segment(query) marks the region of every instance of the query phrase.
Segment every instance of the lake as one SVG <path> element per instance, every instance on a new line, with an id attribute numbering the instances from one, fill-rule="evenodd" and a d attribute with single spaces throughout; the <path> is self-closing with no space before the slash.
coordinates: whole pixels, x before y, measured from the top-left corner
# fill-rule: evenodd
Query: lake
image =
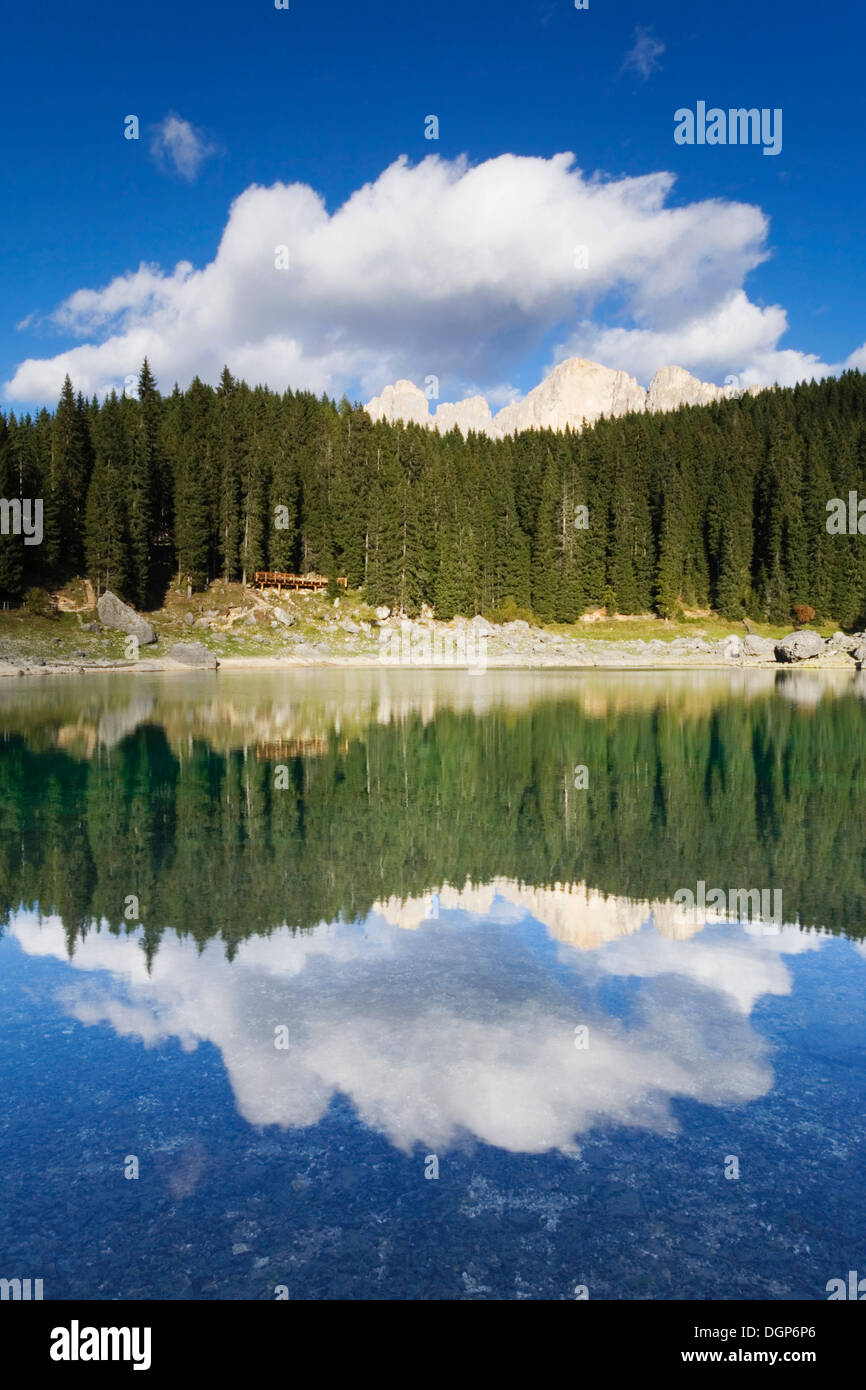
<path id="1" fill-rule="evenodd" d="M 575 1299 L 826 1299 L 827 1282 L 864 1266 L 866 1098 L 866 683 L 861 675 L 797 672 L 447 672 L 300 670 L 0 681 L 0 1179 L 0 1276 L 43 1279 L 45 1299 Z"/>

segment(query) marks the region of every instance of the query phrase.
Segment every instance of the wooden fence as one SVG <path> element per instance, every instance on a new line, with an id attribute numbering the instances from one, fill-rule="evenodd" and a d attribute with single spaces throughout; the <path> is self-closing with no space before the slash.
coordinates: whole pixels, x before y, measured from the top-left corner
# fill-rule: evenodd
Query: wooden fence
<path id="1" fill-rule="evenodd" d="M 286 572 L 266 571 L 256 571 L 254 577 L 254 587 L 261 589 L 267 588 L 286 589 L 313 592 L 326 589 L 329 582 L 328 577 L 314 573 L 300 575 Z M 336 585 L 347 589 L 347 577 L 336 577 Z"/>

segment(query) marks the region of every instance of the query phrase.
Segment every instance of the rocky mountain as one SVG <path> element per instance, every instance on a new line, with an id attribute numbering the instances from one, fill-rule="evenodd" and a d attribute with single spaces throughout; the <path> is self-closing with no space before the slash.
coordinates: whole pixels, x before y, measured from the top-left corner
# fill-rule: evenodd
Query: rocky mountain
<path id="1" fill-rule="evenodd" d="M 562 431 L 566 425 L 580 429 L 584 422 L 591 424 L 602 416 L 617 416 L 646 408 L 646 393 L 636 380 L 624 372 L 611 369 L 581 358 L 572 358 L 561 363 L 522 400 L 505 407 L 497 414 L 496 422 L 503 433 L 511 433 L 515 430 L 549 428 Z"/>
<path id="2" fill-rule="evenodd" d="M 428 399 L 424 392 L 410 381 L 401 378 L 393 385 L 386 386 L 381 395 L 372 399 L 366 406 L 367 412 L 373 420 L 384 419 L 390 422 L 400 420 L 406 423 L 417 423 L 429 426 L 434 422 L 429 411 Z"/>
<path id="3" fill-rule="evenodd" d="M 443 403 L 431 414 L 427 394 L 408 380 L 401 380 L 370 401 L 366 408 L 371 418 L 418 423 L 445 432 L 457 425 L 464 434 L 473 429 L 497 438 L 525 429 L 578 429 L 603 417 L 619 416 L 631 412 L 672 410 L 684 404 L 705 404 L 737 393 L 731 388 L 703 382 L 679 366 L 665 366 L 656 371 L 647 391 L 630 375 L 582 358 L 570 358 L 556 366 L 544 380 L 521 400 L 511 403 L 493 415 L 485 398 L 477 395 L 456 403 Z"/>
<path id="4" fill-rule="evenodd" d="M 647 394 L 646 407 L 652 411 L 662 411 L 673 410 L 684 404 L 695 405 L 704 404 L 723 399 L 732 393 L 730 389 L 722 388 L 710 383 L 702 382 L 680 366 L 666 366 L 657 371 L 651 381 Z"/>

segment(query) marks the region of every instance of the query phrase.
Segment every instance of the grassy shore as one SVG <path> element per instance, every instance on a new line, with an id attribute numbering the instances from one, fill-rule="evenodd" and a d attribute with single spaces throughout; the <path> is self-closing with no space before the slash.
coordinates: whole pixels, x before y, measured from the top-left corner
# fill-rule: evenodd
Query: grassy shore
<path id="1" fill-rule="evenodd" d="M 337 602 L 323 594 L 262 594 L 238 584 L 215 581 L 206 592 L 189 596 L 172 589 L 159 610 L 144 614 L 157 633 L 157 644 L 141 647 L 138 662 L 130 660 L 123 633 L 87 628 L 98 619 L 82 582 L 72 583 L 54 597 L 58 606 L 53 616 L 42 616 L 25 608 L 0 612 L 0 669 L 8 675 L 21 668 L 45 670 L 130 666 L 154 669 L 176 643 L 200 643 L 222 664 L 379 664 L 381 660 L 381 628 L 374 611 L 355 593 L 342 593 Z M 711 613 L 664 621 L 650 614 L 608 617 L 600 614 L 571 625 L 530 623 L 506 644 L 495 626 L 487 641 L 487 664 L 492 666 L 621 665 L 632 657 L 636 665 L 731 665 L 730 661 L 715 653 L 682 651 L 683 640 L 702 639 L 711 646 L 732 634 L 745 637 L 745 625 L 724 620 Z M 757 635 L 779 640 L 792 627 L 757 623 L 750 626 Z M 814 626 L 825 638 L 835 630 L 831 624 Z M 459 619 L 447 626 L 458 631 L 466 625 Z"/>

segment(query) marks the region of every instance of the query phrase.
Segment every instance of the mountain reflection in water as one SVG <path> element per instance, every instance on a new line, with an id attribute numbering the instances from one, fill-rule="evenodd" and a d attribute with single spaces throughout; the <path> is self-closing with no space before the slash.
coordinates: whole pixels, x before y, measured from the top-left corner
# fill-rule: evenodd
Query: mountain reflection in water
<path id="1" fill-rule="evenodd" d="M 61 916 L 72 950 L 95 921 L 126 931 L 129 895 L 138 899 L 147 955 L 152 958 L 167 927 L 202 942 L 219 935 L 230 951 L 249 935 L 364 917 L 377 903 L 423 897 L 442 885 L 487 884 L 504 878 L 538 889 L 583 882 L 592 893 L 661 904 L 695 883 L 781 890 L 785 920 L 860 937 L 866 918 L 866 863 L 860 828 L 866 821 L 866 687 L 858 675 L 729 673 L 507 674 L 470 680 L 463 674 L 360 670 L 176 677 L 120 677 L 36 684 L 7 681 L 0 691 L 0 910 L 24 905 Z"/>
<path id="2" fill-rule="evenodd" d="M 786 995 L 791 985 L 784 957 L 821 948 L 821 938 L 788 925 L 778 936 L 755 940 L 740 927 L 708 928 L 685 942 L 642 926 L 643 906 L 623 900 L 526 892 L 506 883 L 453 895 L 444 890 L 438 918 L 419 919 L 392 903 L 375 908 L 362 924 L 328 924 L 298 935 L 286 929 L 241 943 L 231 963 L 214 942 L 199 956 L 194 945 L 168 933 L 150 970 L 138 939 L 91 932 L 72 958 L 80 978 L 60 991 L 62 1007 L 83 1024 L 107 1023 L 119 1036 L 138 1038 L 151 1045 L 175 1036 L 186 1049 L 208 1041 L 219 1049 L 241 1114 L 253 1125 L 309 1126 L 320 1121 L 337 1092 L 349 1097 L 361 1118 L 407 1152 L 421 1144 L 442 1151 L 464 1133 L 514 1152 L 571 1151 L 574 1137 L 592 1125 L 611 1121 L 662 1130 L 676 1128 L 668 1103 L 674 1094 L 717 1105 L 750 1101 L 769 1090 L 773 1077 L 767 1045 L 751 1024 L 752 1007 L 763 994 Z M 12 932 L 26 953 L 67 956 L 62 923 L 19 914 Z M 627 1021 L 604 1009 L 602 985 L 608 977 L 626 978 L 634 984 Z M 553 940 L 566 943 L 550 960 L 539 923 L 546 915 Z M 288 1048 L 275 1048 L 275 1028 L 288 1026 Z M 588 1046 L 575 1047 L 575 1027 L 588 1028 Z"/>
<path id="3" fill-rule="evenodd" d="M 274 1298 L 278 1286 L 295 1298 L 569 1298 L 585 1282 L 593 1298 L 824 1297 L 825 1282 L 860 1258 L 866 1206 L 858 1178 L 866 1140 L 864 943 L 866 702 L 861 678 L 800 673 L 487 673 L 295 670 L 278 674 L 112 676 L 0 684 L 0 1078 L 1 1243 L 12 1265 L 45 1279 L 45 1298 Z M 728 921 L 720 910 L 689 915 L 675 896 L 698 887 L 780 891 L 779 922 Z M 140 1159 L 140 1181 L 123 1180 L 127 1155 Z M 725 1181 L 731 1155 L 741 1164 L 739 1181 Z"/>

